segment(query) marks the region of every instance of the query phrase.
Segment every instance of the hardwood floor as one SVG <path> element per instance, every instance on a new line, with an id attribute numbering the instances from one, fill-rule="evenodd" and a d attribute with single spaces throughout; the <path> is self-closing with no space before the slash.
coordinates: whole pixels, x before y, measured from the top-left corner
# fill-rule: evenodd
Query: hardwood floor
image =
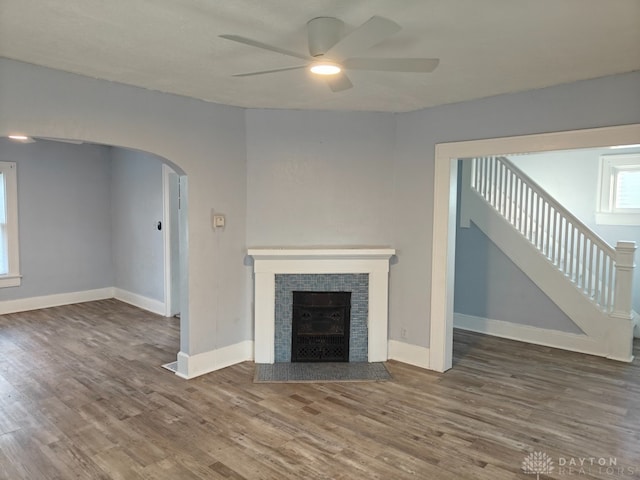
<path id="1" fill-rule="evenodd" d="M 161 318 L 112 299 L 37 311 L 0 316 L 0 478 L 13 479 L 351 479 L 533 479 L 521 471 L 523 459 L 532 452 L 542 452 L 553 458 L 554 471 L 539 478 L 640 478 L 640 362 L 629 364 L 458 331 L 455 335 L 455 367 L 441 375 L 393 361 L 387 362 L 395 380 L 377 383 L 283 384 L 252 384 L 254 364 L 248 361 L 189 381 L 182 380 L 159 366 L 175 359 L 179 343 L 178 320 Z M 587 459 L 582 471 L 568 463 Z M 606 458 L 607 469 L 597 463 Z"/>

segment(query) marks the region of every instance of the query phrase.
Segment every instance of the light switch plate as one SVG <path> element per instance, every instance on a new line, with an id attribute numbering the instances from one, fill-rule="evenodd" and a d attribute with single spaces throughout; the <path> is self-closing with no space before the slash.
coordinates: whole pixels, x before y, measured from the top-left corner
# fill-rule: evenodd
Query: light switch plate
<path id="1" fill-rule="evenodd" d="M 223 215 L 214 215 L 213 218 L 213 224 L 214 228 L 221 228 L 225 226 L 225 216 Z"/>

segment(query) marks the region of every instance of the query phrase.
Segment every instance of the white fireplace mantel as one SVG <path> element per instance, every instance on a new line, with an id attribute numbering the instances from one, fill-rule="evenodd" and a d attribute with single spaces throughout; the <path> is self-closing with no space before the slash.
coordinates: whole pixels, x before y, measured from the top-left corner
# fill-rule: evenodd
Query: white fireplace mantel
<path id="1" fill-rule="evenodd" d="M 368 362 L 386 361 L 388 357 L 388 293 L 389 259 L 395 254 L 395 250 L 390 248 L 304 248 L 250 248 L 247 254 L 254 259 L 255 299 L 254 357 L 256 363 L 274 363 L 275 353 L 275 274 L 348 274 L 365 273 L 369 275 L 368 290 Z"/>

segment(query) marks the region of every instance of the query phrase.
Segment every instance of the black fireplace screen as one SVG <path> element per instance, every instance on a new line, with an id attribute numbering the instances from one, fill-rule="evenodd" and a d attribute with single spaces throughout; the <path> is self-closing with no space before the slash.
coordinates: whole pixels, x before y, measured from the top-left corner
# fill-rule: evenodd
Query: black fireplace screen
<path id="1" fill-rule="evenodd" d="M 350 316 L 351 292 L 311 292 L 293 291 L 292 339 L 291 362 L 349 362 L 349 356 Z"/>

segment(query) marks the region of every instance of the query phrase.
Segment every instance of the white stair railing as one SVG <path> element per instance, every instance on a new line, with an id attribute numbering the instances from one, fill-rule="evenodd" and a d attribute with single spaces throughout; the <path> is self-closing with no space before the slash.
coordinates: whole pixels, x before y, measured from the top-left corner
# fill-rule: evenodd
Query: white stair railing
<path id="1" fill-rule="evenodd" d="M 550 261 L 592 302 L 604 312 L 623 318 L 632 318 L 631 308 L 635 242 L 619 242 L 615 249 L 567 210 L 528 176 L 504 157 L 481 157 L 471 159 L 471 189 L 484 199 Z"/>

